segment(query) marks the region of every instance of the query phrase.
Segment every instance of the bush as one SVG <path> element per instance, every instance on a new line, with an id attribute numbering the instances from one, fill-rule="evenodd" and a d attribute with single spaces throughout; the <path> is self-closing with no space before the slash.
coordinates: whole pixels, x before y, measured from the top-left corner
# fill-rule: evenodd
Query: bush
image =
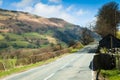
<path id="1" fill-rule="evenodd" d="M 16 63 L 17 66 L 20 65 L 18 66 L 22 65 L 26 65 L 30 63 L 29 59 L 27 58 L 19 58 L 21 59 L 17 59 L 17 65 Z"/>
<path id="2" fill-rule="evenodd" d="M 15 67 L 17 59 L 4 59 L 3 61 L 2 59 L 2 64 L 4 64 L 5 68 L 6 69 L 10 69 Z"/>
<path id="3" fill-rule="evenodd" d="M 0 48 L 5 48 L 9 47 L 10 44 L 6 41 L 0 41 Z"/>
<path id="4" fill-rule="evenodd" d="M 1 61 L 0 64 L 0 71 L 3 70 L 5 70 L 4 67 L 3 63 Z"/>

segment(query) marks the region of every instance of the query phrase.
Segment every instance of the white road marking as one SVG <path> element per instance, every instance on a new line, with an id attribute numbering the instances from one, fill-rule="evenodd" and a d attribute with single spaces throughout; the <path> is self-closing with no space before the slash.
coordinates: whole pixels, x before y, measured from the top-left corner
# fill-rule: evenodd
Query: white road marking
<path id="1" fill-rule="evenodd" d="M 61 69 L 65 68 L 69 63 L 66 63 L 65 65 L 60 68 Z"/>
<path id="2" fill-rule="evenodd" d="M 76 59 L 72 59 L 72 60 L 61 67 L 60 69 L 62 69 L 69 65 L 71 62 L 75 60 Z M 44 79 L 44 80 L 48 80 L 49 79 L 53 76 L 54 76 L 56 72 L 49 75 L 49 76 Z"/>
<path id="3" fill-rule="evenodd" d="M 56 74 L 54 73 L 51 74 L 47 77 L 43 80 L 48 80 L 49 79 Z"/>

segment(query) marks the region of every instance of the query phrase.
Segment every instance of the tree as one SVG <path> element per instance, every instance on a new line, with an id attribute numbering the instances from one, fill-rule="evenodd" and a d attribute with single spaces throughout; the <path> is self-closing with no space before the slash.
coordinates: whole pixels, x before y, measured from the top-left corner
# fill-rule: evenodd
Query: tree
<path id="1" fill-rule="evenodd" d="M 81 39 L 83 44 L 85 45 L 89 44 L 89 43 L 94 41 L 94 40 L 92 36 L 91 31 L 87 28 L 83 28 Z"/>
<path id="2" fill-rule="evenodd" d="M 72 40 L 70 40 L 68 46 L 69 47 L 71 47 L 75 45 L 76 43 L 76 41 Z"/>
<path id="3" fill-rule="evenodd" d="M 110 2 L 102 6 L 101 10 L 100 8 L 97 16 L 96 28 L 95 26 L 95 28 L 96 32 L 102 36 L 103 37 L 109 34 L 111 34 L 115 36 L 116 36 L 116 32 L 120 22 L 120 11 L 117 3 L 115 2 Z"/>

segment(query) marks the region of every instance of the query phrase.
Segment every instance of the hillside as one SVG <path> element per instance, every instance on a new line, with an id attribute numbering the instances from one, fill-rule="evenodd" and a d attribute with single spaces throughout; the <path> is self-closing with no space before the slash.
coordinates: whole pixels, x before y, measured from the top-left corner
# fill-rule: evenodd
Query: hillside
<path id="1" fill-rule="evenodd" d="M 44 47 L 50 45 L 57 44 L 61 44 L 65 46 L 66 44 L 66 46 L 72 41 L 81 41 L 82 34 L 83 28 L 80 27 L 80 26 L 69 23 L 61 19 L 55 18 L 44 18 L 40 16 L 30 14 L 25 12 L 13 11 L 0 9 L 0 48 L 6 48 L 11 46 L 15 48 L 33 48 Z M 93 32 L 89 31 L 90 32 L 93 34 Z"/>

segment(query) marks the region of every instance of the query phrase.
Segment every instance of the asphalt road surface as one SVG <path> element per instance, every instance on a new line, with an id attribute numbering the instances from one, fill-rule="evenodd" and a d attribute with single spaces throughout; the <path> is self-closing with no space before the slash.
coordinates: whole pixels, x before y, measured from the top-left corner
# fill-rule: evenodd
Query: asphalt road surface
<path id="1" fill-rule="evenodd" d="M 97 46 L 94 44 L 90 44 L 92 45 L 89 45 L 77 52 L 76 53 L 65 56 L 51 63 L 38 67 L 32 69 L 24 72 L 12 75 L 7 77 L 1 80 L 93 80 L 94 76 L 94 75 L 93 71 L 89 68 L 90 62 L 92 61 L 94 53 L 94 48 Z"/>

